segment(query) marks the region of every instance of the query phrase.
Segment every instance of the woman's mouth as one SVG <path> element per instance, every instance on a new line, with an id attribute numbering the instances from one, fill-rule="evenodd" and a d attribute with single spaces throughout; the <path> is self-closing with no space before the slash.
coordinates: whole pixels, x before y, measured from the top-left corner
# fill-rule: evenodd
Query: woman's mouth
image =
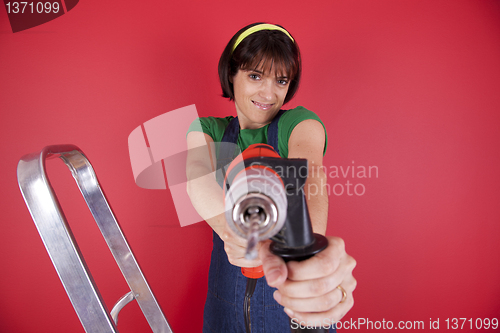
<path id="1" fill-rule="evenodd" d="M 252 101 L 254 105 L 263 110 L 267 110 L 271 108 L 273 105 L 274 104 L 269 104 L 261 103 L 254 101 Z"/>

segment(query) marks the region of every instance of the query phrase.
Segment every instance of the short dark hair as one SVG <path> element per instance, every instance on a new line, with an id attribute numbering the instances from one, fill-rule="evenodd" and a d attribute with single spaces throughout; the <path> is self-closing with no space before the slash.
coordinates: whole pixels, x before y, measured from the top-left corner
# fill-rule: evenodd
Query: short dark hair
<path id="1" fill-rule="evenodd" d="M 262 30 L 252 33 L 241 41 L 233 52 L 234 45 L 239 35 L 251 27 L 263 23 L 253 23 L 239 30 L 231 39 L 225 48 L 220 58 L 218 67 L 219 77 L 223 94 L 222 96 L 234 101 L 234 94 L 233 85 L 230 80 L 240 69 L 247 70 L 254 70 L 260 67 L 267 71 L 271 71 L 274 66 L 277 76 L 285 76 L 289 78 L 289 88 L 286 96 L 284 100 L 284 104 L 291 100 L 295 94 L 298 88 L 301 75 L 301 60 L 299 48 L 296 42 L 283 32 L 278 30 Z"/>

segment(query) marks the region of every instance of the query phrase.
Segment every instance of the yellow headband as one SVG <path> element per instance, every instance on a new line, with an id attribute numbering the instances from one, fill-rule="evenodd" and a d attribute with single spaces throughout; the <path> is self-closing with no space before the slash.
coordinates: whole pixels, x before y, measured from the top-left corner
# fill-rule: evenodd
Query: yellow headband
<path id="1" fill-rule="evenodd" d="M 243 40 L 250 35 L 258 31 L 265 30 L 278 30 L 284 33 L 294 42 L 294 40 L 292 37 L 285 29 L 275 25 L 271 24 L 261 24 L 250 27 L 242 33 L 240 34 L 233 47 L 233 52 L 236 48 L 241 42 Z"/>

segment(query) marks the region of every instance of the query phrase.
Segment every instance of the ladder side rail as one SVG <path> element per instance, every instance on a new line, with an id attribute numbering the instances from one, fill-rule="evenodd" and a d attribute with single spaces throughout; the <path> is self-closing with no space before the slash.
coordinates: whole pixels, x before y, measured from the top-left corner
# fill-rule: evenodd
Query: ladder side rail
<path id="1" fill-rule="evenodd" d="M 82 325 L 86 333 L 101 333 L 118 332 L 111 318 L 80 251 L 58 201 L 52 189 L 45 172 L 45 159 L 51 155 L 55 155 L 51 150 L 46 148 L 41 153 L 26 155 L 19 161 L 17 172 L 19 185 L 26 204 L 51 260 Z M 79 149 L 73 146 L 60 146 L 58 150 L 62 148 L 66 150 Z"/>
<path id="2" fill-rule="evenodd" d="M 80 150 L 74 150 L 67 153 L 62 153 L 61 157 L 70 169 L 87 204 L 102 234 L 131 290 L 150 326 L 154 333 L 173 333 L 143 274 L 126 240 L 98 182 L 97 177 L 89 161 Z"/>

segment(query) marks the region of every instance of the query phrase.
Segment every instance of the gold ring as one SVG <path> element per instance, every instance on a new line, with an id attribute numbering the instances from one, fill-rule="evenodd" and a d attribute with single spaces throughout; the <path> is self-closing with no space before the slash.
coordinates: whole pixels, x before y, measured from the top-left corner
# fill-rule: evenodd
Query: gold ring
<path id="1" fill-rule="evenodd" d="M 342 293 L 342 298 L 340 302 L 338 303 L 342 303 L 346 300 L 347 296 L 347 293 L 344 288 L 340 285 L 339 285 L 335 288 L 339 289 Z"/>

